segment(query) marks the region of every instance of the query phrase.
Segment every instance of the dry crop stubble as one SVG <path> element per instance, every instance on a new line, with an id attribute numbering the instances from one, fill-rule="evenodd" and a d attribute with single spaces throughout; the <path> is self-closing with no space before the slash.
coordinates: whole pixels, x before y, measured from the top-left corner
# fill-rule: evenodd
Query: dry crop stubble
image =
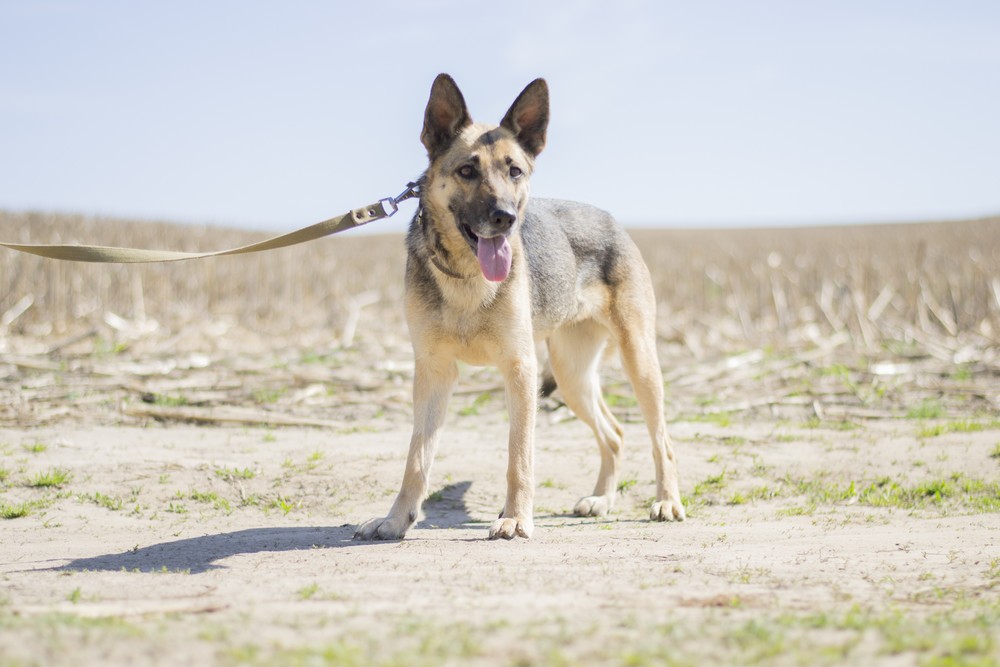
<path id="1" fill-rule="evenodd" d="M 747 346 L 847 334 L 853 343 L 870 349 L 886 342 L 905 342 L 939 348 L 937 338 L 977 332 L 994 338 L 1000 334 L 1000 218 L 959 222 L 765 230 L 632 230 L 651 271 L 670 332 L 704 349 L 716 341 L 706 331 L 711 327 L 729 344 Z M 349 233 L 290 249 L 255 256 L 142 266 L 102 266 L 56 262 L 7 251 L 0 254 L 0 314 L 8 313 L 7 330 L 64 330 L 80 320 L 109 311 L 126 318 L 153 318 L 165 325 L 189 322 L 206 313 L 235 317 L 244 325 L 343 326 L 355 302 L 398 314 L 405 257 L 400 237 Z M 225 229 L 61 215 L 0 212 L 0 238 L 22 242 L 70 242 L 186 250 L 220 249 L 258 240 L 263 235 Z"/>
<path id="2" fill-rule="evenodd" d="M 254 256 L 151 265 L 95 265 L 58 262 L 7 251 L 0 254 L 0 346 L 15 374 L 30 373 L 29 383 L 15 390 L 9 385 L 0 417 L 7 423 L 38 423 L 79 412 L 69 397 L 110 408 L 116 418 L 283 424 L 339 418 L 362 405 L 357 418 L 405 414 L 412 363 L 401 309 L 404 248 L 400 236 L 347 234 L 293 248 Z M 1000 334 L 1000 218 L 960 222 L 857 227 L 718 231 L 632 230 L 652 273 L 659 300 L 659 344 L 671 415 L 727 422 L 734 414 L 755 414 L 832 422 L 906 415 L 928 401 L 941 413 L 997 410 L 998 338 Z M 32 242 L 77 242 L 186 250 L 216 249 L 246 244 L 263 235 L 233 230 L 56 215 L 0 213 L 0 238 Z M 476 414 L 478 397 L 490 395 L 500 384 L 491 372 L 469 370 L 456 403 L 460 414 Z M 609 403 L 631 420 L 635 399 L 613 363 L 605 385 Z M 170 371 L 187 371 L 183 378 L 171 379 Z"/>
<path id="3" fill-rule="evenodd" d="M 402 298 L 402 240 L 394 236 L 346 234 L 283 250 L 254 255 L 146 265 L 106 265 L 60 262 L 12 252 L 0 255 L 0 313 L 24 311 L 7 324 L 8 330 L 54 333 L 80 329 L 110 313 L 132 320 L 156 320 L 160 325 L 175 328 L 208 317 L 226 317 L 251 326 L 273 325 L 290 331 L 305 327 L 326 327 L 335 331 L 342 330 L 354 307 L 396 303 Z M 218 250 L 247 244 L 261 239 L 265 235 L 229 229 L 83 217 L 0 213 L 0 237 L 19 243 L 76 243 L 196 251 Z"/>

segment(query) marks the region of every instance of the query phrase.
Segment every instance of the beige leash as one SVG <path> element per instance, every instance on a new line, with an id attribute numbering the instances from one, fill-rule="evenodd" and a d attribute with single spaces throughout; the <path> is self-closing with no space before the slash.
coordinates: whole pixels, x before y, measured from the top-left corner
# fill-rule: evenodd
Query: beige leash
<path id="1" fill-rule="evenodd" d="M 418 184 L 411 182 L 403 193 L 395 197 L 382 199 L 371 205 L 353 210 L 342 216 L 329 219 L 295 231 L 242 247 L 214 252 L 196 253 L 97 246 L 57 244 L 19 244 L 0 242 L 0 246 L 22 252 L 59 260 L 86 262 L 123 263 L 165 262 L 260 252 L 299 244 L 334 234 L 392 216 L 397 212 L 399 202 L 419 195 Z"/>

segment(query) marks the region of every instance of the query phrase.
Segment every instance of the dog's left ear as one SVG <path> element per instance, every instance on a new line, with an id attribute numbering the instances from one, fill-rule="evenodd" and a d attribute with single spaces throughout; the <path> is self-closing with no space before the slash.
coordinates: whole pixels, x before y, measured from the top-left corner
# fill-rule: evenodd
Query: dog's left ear
<path id="1" fill-rule="evenodd" d="M 529 84 L 520 94 L 507 112 L 499 126 L 510 130 L 524 149 L 533 156 L 537 156 L 544 148 L 546 140 L 546 131 L 549 118 L 549 101 L 548 88 L 544 79 L 538 78 Z"/>

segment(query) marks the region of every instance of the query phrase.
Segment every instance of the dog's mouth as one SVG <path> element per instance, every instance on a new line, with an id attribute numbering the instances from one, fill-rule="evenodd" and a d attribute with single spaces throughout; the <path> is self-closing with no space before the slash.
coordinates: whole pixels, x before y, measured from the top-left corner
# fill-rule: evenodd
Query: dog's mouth
<path id="1" fill-rule="evenodd" d="M 460 223 L 459 228 L 463 236 L 474 252 L 477 252 L 479 238 L 468 224 Z"/>
<path id="2" fill-rule="evenodd" d="M 463 223 L 458 226 L 463 235 L 476 255 L 483 275 L 488 280 L 494 282 L 501 282 L 506 279 L 510 272 L 512 261 L 511 246 L 506 236 L 502 235 L 491 237 L 483 237 L 476 235 L 468 224 Z"/>

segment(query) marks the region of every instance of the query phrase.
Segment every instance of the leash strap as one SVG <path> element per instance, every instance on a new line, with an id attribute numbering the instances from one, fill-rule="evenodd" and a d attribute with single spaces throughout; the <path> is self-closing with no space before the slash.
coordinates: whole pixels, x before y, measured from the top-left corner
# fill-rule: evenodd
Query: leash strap
<path id="1" fill-rule="evenodd" d="M 18 251 L 52 259 L 81 262 L 124 263 L 168 262 L 209 257 L 245 254 L 281 248 L 303 243 L 351 229 L 382 219 L 390 217 L 397 212 L 399 202 L 418 195 L 417 183 L 409 183 L 406 190 L 396 197 L 382 199 L 371 205 L 355 209 L 342 216 L 326 220 L 292 232 L 241 247 L 213 252 L 197 253 L 98 246 L 59 244 L 19 244 L 0 242 L 0 246 Z"/>

